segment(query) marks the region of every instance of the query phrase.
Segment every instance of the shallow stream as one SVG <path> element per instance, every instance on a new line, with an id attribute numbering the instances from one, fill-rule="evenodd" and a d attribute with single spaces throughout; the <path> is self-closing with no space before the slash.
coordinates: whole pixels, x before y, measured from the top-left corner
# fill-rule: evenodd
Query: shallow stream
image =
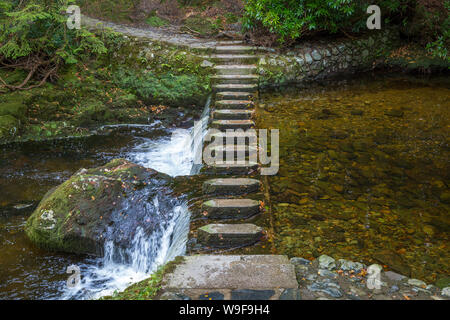
<path id="1" fill-rule="evenodd" d="M 280 128 L 280 170 L 278 175 L 269 178 L 273 205 L 277 252 L 311 258 L 323 254 L 370 263 L 377 262 L 401 273 L 430 282 L 449 282 L 450 192 L 449 188 L 450 166 L 449 137 L 450 129 L 450 78 L 415 78 L 404 76 L 380 76 L 327 82 L 306 88 L 293 88 L 262 94 L 260 102 L 260 128 Z"/>

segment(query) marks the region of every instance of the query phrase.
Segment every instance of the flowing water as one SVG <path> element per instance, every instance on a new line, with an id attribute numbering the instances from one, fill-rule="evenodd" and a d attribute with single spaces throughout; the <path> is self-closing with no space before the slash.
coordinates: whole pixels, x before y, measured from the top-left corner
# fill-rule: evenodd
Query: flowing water
<path id="1" fill-rule="evenodd" d="M 261 95 L 260 128 L 280 128 L 280 169 L 278 175 L 269 178 L 272 197 L 276 238 L 275 243 L 279 253 L 310 258 L 323 254 L 368 263 L 380 263 L 398 272 L 431 282 L 449 285 L 450 192 L 449 188 L 450 168 L 449 136 L 450 130 L 450 80 L 446 78 L 412 78 L 404 76 L 375 77 L 328 82 L 305 88 L 293 88 Z"/>
<path id="2" fill-rule="evenodd" d="M 122 157 L 140 165 L 154 169 L 172 176 L 189 175 L 194 167 L 193 162 L 195 153 L 199 150 L 194 134 L 200 134 L 193 129 L 158 130 L 152 126 L 129 125 L 117 127 L 112 135 L 93 137 L 84 141 L 70 141 L 54 143 L 30 143 L 14 149 L 3 149 L 0 159 L 0 248 L 0 299 L 84 299 L 95 298 L 125 289 L 128 285 L 146 278 L 159 266 L 185 253 L 185 246 L 189 229 L 190 214 L 185 203 L 181 198 L 170 212 L 162 212 L 151 213 L 165 218 L 158 222 L 158 230 L 149 235 L 142 230 L 137 230 L 131 246 L 126 249 L 115 248 L 112 243 L 105 243 L 104 258 L 98 258 L 50 252 L 38 249 L 29 242 L 23 231 L 26 220 L 44 194 L 51 188 L 63 182 L 81 167 L 93 167 L 101 165 L 114 158 Z M 74 288 L 70 288 L 65 284 L 69 276 L 66 272 L 69 265 L 79 266 L 81 273 L 81 283 Z M 158 197 L 153 198 L 152 207 L 159 208 Z"/>

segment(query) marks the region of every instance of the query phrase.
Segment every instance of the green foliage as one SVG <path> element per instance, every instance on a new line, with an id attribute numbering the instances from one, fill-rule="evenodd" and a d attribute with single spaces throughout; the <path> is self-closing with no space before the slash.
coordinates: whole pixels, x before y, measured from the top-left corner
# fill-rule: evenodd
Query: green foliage
<path id="1" fill-rule="evenodd" d="M 251 29 L 260 25 L 279 36 L 280 43 L 289 40 L 293 40 L 305 35 L 313 34 L 321 31 L 336 32 L 340 29 L 348 27 L 352 22 L 352 18 L 362 14 L 363 8 L 360 1 L 344 0 L 332 0 L 328 1 L 316 0 L 288 0 L 284 1 L 274 0 L 247 0 L 245 7 L 244 24 L 244 28 Z"/>
<path id="2" fill-rule="evenodd" d="M 251 30 L 255 28 L 264 28 L 277 35 L 280 42 L 292 41 L 303 36 L 314 35 L 322 32 L 331 33 L 335 33 L 339 31 L 352 31 L 357 32 L 361 31 L 365 28 L 366 22 L 368 16 L 366 10 L 369 5 L 376 4 L 380 6 L 386 23 L 403 19 L 408 7 L 409 0 L 382 0 L 374 1 L 362 0 L 358 1 L 350 0 L 332 0 L 328 1 L 318 0 L 247 0 L 245 5 L 244 28 Z"/>
<path id="3" fill-rule="evenodd" d="M 0 0 L 0 6 L 6 9 L 0 17 L 0 55 L 7 59 L 16 59 L 29 56 L 33 54 L 44 54 L 51 57 L 60 57 L 67 63 L 76 63 L 79 56 L 90 52 L 96 54 L 106 53 L 106 49 L 101 40 L 97 38 L 91 33 L 84 29 L 76 30 L 69 30 L 66 25 L 67 17 L 62 14 L 69 5 L 74 3 L 74 0 L 45 1 L 24 1 L 25 5 L 20 6 L 9 3 L 4 0 Z"/>
<path id="4" fill-rule="evenodd" d="M 445 17 L 442 24 L 438 22 L 440 27 L 432 33 L 432 37 L 433 35 L 436 40 L 428 42 L 427 47 L 426 45 L 427 50 L 431 53 L 433 57 L 436 57 L 447 60 L 449 63 L 450 61 L 449 47 L 450 43 L 450 18 L 449 14 L 450 10 L 450 0 L 445 0 L 444 5 L 445 9 L 443 14 Z M 439 31 L 442 30 L 442 32 Z"/>

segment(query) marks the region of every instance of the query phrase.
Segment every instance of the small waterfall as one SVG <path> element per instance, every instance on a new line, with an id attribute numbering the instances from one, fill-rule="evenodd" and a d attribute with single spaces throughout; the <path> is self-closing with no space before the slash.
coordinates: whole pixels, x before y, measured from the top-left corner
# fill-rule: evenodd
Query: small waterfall
<path id="1" fill-rule="evenodd" d="M 141 226 L 137 227 L 135 236 L 134 236 L 131 247 L 125 249 L 117 247 L 109 240 L 105 245 L 104 264 L 118 263 L 127 264 L 134 270 L 144 273 L 151 273 L 157 269 L 157 267 L 165 263 L 175 257 L 184 253 L 189 225 L 189 213 L 185 204 L 179 206 L 175 206 L 172 212 L 168 216 L 168 220 L 162 220 L 158 222 L 158 229 L 153 231 L 149 235 Z M 158 203 L 158 199 L 156 196 L 153 201 L 156 207 L 159 208 Z M 175 228 L 178 233 L 176 238 L 174 236 Z"/>
<path id="2" fill-rule="evenodd" d="M 201 168 L 201 163 L 203 148 L 203 140 L 206 134 L 209 121 L 210 113 L 210 106 L 212 95 L 209 95 L 200 119 L 194 126 L 191 130 L 191 148 L 193 163 L 190 173 L 192 175 L 198 174 Z"/>
<path id="3" fill-rule="evenodd" d="M 158 230 L 153 231 L 149 236 L 141 227 L 137 228 L 132 244 L 129 248 L 122 248 L 116 247 L 112 241 L 106 242 L 104 246 L 104 257 L 91 264 L 84 265 L 81 269 L 82 281 L 77 287 L 67 289 L 62 298 L 65 299 L 95 299 L 106 295 L 110 295 L 117 291 L 122 291 L 131 284 L 137 282 L 144 280 L 160 266 L 172 260 L 177 256 L 184 254 L 186 249 L 186 241 L 188 236 L 190 221 L 190 214 L 188 210 L 186 203 L 174 207 L 170 215 L 170 219 L 162 222 Z"/>
<path id="4" fill-rule="evenodd" d="M 199 121 L 196 122 L 193 128 L 187 129 L 177 129 L 173 130 L 171 136 L 160 139 L 155 141 L 147 138 L 142 138 L 143 142 L 132 149 L 127 155 L 128 159 L 133 162 L 173 176 L 197 174 L 202 166 L 194 163 L 196 158 L 201 158 L 203 143 L 203 139 L 206 134 L 209 119 L 211 95 L 208 98 Z"/>
<path id="5" fill-rule="evenodd" d="M 80 267 L 82 279 L 80 284 L 74 288 L 69 288 L 64 292 L 63 299 L 93 299 L 112 294 L 116 291 L 121 291 L 133 283 L 146 279 L 160 266 L 185 253 L 190 223 L 190 214 L 186 203 L 180 201 L 168 212 L 160 212 L 158 196 L 154 196 L 152 205 L 157 212 L 152 212 L 153 216 L 161 217 L 156 228 L 150 232 L 146 232 L 141 226 L 137 227 L 132 243 L 129 248 L 122 248 L 115 246 L 111 240 L 104 243 L 104 257 L 93 261 Z M 192 129 L 174 129 L 170 138 L 164 138 L 153 141 L 145 137 L 142 142 L 125 155 L 131 161 L 146 167 L 154 169 L 172 176 L 187 175 L 197 173 L 201 166 L 194 165 L 195 156 L 202 152 L 202 142 L 205 135 L 209 117 L 210 96 L 207 101 L 200 120 Z"/>

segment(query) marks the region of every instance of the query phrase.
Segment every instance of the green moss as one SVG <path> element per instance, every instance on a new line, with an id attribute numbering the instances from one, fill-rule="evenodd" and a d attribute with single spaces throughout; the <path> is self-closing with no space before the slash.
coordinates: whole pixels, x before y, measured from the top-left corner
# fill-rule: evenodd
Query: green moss
<path id="1" fill-rule="evenodd" d="M 121 87 L 131 91 L 140 97 L 145 101 L 149 103 L 158 103 L 176 106 L 183 100 L 182 105 L 196 104 L 204 97 L 209 87 L 204 85 L 201 79 L 195 75 L 179 75 L 168 72 L 159 76 L 150 72 L 146 73 L 142 73 L 130 70 L 119 70 L 116 74 L 115 83 Z"/>
<path id="2" fill-rule="evenodd" d="M 18 119 L 23 119 L 25 118 L 27 109 L 24 103 L 24 99 L 26 98 L 20 95 L 14 95 L 10 94 L 5 96 L 0 99 L 0 116 L 9 115 L 10 115 Z"/>
<path id="3" fill-rule="evenodd" d="M 438 279 L 435 284 L 438 288 L 442 289 L 450 286 L 450 277 L 442 277 Z"/>
<path id="4" fill-rule="evenodd" d="M 14 137 L 17 133 L 19 129 L 20 123 L 16 118 L 10 115 L 0 115 L 0 141 L 5 140 L 9 138 Z"/>
<path id="5" fill-rule="evenodd" d="M 216 35 L 219 31 L 221 27 L 221 20 L 216 21 L 209 18 L 203 17 L 199 15 L 189 16 L 184 22 L 184 25 L 190 30 L 198 33 L 203 36 L 209 36 Z"/>
<path id="6" fill-rule="evenodd" d="M 79 2 L 83 13 L 89 15 L 102 18 L 109 21 L 118 22 L 130 22 L 131 20 L 130 16 L 132 15 L 135 6 L 137 2 L 136 0 L 82 0 Z"/>
<path id="7" fill-rule="evenodd" d="M 37 208 L 27 221 L 25 228 L 26 234 L 33 243 L 42 248 L 66 252 L 98 254 L 99 239 L 96 231 L 106 218 L 106 214 L 110 213 L 115 206 L 112 200 L 124 194 L 123 181 L 133 180 L 135 176 L 141 176 L 146 172 L 144 168 L 130 163 L 123 159 L 116 159 L 102 167 L 90 169 L 82 174 L 76 174 L 62 184 L 45 195 Z"/>
<path id="8" fill-rule="evenodd" d="M 168 21 L 159 17 L 155 15 L 151 16 L 146 19 L 146 23 L 151 26 L 154 27 L 160 27 L 168 25 L 169 23 Z"/>
<path id="9" fill-rule="evenodd" d="M 68 244 L 63 241 L 62 226 L 70 213 L 70 210 L 72 202 L 72 197 L 76 197 L 77 193 L 73 188 L 72 183 L 78 183 L 80 177 L 76 177 L 68 180 L 57 188 L 50 191 L 45 195 L 43 200 L 35 211 L 27 221 L 25 228 L 26 235 L 28 236 L 31 241 L 40 247 L 48 249 L 60 250 L 68 245 Z M 46 219 L 42 219 L 42 215 L 46 216 Z"/>
<path id="10" fill-rule="evenodd" d="M 74 121 L 75 125 L 80 126 L 89 126 L 98 123 L 104 123 L 112 119 L 112 115 L 110 111 L 103 102 L 92 98 L 92 99 L 82 103 L 79 109 L 81 111 L 75 116 Z"/>
<path id="11" fill-rule="evenodd" d="M 156 272 L 152 274 L 149 278 L 142 281 L 134 284 L 127 288 L 122 292 L 116 292 L 111 296 L 107 296 L 100 299 L 101 300 L 151 300 L 156 298 L 160 292 L 163 284 L 164 276 L 171 273 L 175 270 L 176 266 L 184 262 L 184 257 L 178 256 L 172 261 L 159 268 Z"/>

